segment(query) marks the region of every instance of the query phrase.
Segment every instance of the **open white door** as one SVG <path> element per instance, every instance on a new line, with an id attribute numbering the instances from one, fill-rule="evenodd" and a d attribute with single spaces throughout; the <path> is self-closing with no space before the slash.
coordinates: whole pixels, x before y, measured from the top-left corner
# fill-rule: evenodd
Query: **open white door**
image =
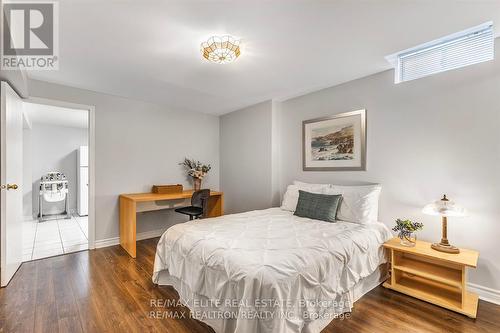
<path id="1" fill-rule="evenodd" d="M 1 82 L 1 88 L 0 139 L 1 143 L 0 182 L 1 186 L 0 195 L 1 202 L 0 207 L 1 222 L 0 235 L 0 282 L 2 287 L 7 285 L 19 267 L 22 261 L 22 181 L 23 177 L 22 156 L 22 138 L 23 130 L 22 115 L 23 103 L 21 99 L 11 87 L 5 82 Z"/>

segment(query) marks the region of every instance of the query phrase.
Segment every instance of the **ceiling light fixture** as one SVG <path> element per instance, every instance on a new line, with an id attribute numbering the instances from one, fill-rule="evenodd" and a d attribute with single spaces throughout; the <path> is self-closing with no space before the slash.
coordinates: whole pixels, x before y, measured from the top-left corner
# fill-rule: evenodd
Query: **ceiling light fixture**
<path id="1" fill-rule="evenodd" d="M 225 35 L 223 36 L 212 36 L 206 41 L 201 44 L 201 51 L 204 58 L 212 62 L 223 64 L 231 62 L 238 58 L 240 54 L 240 46 L 239 48 L 240 41 L 229 35 Z"/>

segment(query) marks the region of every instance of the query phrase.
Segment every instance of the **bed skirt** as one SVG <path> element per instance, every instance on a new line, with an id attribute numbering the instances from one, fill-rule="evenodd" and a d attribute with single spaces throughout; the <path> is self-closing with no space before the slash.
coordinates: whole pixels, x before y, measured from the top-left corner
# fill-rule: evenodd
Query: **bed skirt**
<path id="1" fill-rule="evenodd" d="M 189 286 L 178 279 L 169 275 L 167 270 L 159 272 L 158 285 L 170 285 L 178 292 L 181 303 L 190 309 L 192 313 L 192 317 L 205 323 L 212 327 L 218 333 L 228 333 L 239 332 L 236 318 L 216 318 L 217 316 L 206 315 L 217 313 L 221 311 L 220 307 L 213 306 L 211 301 L 207 297 L 193 292 Z M 301 333 L 318 333 L 322 330 L 335 318 L 341 317 L 345 312 L 351 312 L 355 302 L 367 293 L 385 281 L 388 275 L 387 264 L 383 263 L 375 271 L 366 277 L 359 280 L 357 284 L 337 300 L 337 304 L 344 304 L 344 306 L 330 309 L 326 316 L 325 314 L 316 319 L 308 321 L 302 327 L 298 327 L 294 332 Z M 292 331 L 288 330 L 285 332 L 276 332 L 279 333 L 287 333 Z M 246 320 L 260 320 L 255 318 Z"/>

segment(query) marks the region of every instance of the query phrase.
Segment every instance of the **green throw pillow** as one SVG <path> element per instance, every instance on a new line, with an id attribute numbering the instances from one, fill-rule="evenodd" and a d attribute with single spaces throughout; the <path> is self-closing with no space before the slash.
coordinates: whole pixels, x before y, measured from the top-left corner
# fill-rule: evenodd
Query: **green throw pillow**
<path id="1" fill-rule="evenodd" d="M 342 195 L 331 195 L 312 193 L 300 190 L 299 191 L 299 196 L 298 201 L 294 215 L 307 218 L 331 222 L 335 222 L 338 208 L 342 197 Z"/>

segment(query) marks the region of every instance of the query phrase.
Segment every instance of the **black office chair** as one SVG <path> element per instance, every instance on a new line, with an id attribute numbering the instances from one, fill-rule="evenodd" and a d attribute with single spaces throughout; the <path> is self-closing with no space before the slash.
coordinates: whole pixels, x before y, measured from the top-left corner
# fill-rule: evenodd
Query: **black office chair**
<path id="1" fill-rule="evenodd" d="M 196 191 L 192 194 L 191 201 L 191 206 L 175 209 L 176 212 L 187 215 L 189 216 L 190 220 L 197 219 L 201 217 L 206 217 L 208 209 L 208 202 L 210 195 L 210 189 L 201 189 L 203 190 Z"/>

